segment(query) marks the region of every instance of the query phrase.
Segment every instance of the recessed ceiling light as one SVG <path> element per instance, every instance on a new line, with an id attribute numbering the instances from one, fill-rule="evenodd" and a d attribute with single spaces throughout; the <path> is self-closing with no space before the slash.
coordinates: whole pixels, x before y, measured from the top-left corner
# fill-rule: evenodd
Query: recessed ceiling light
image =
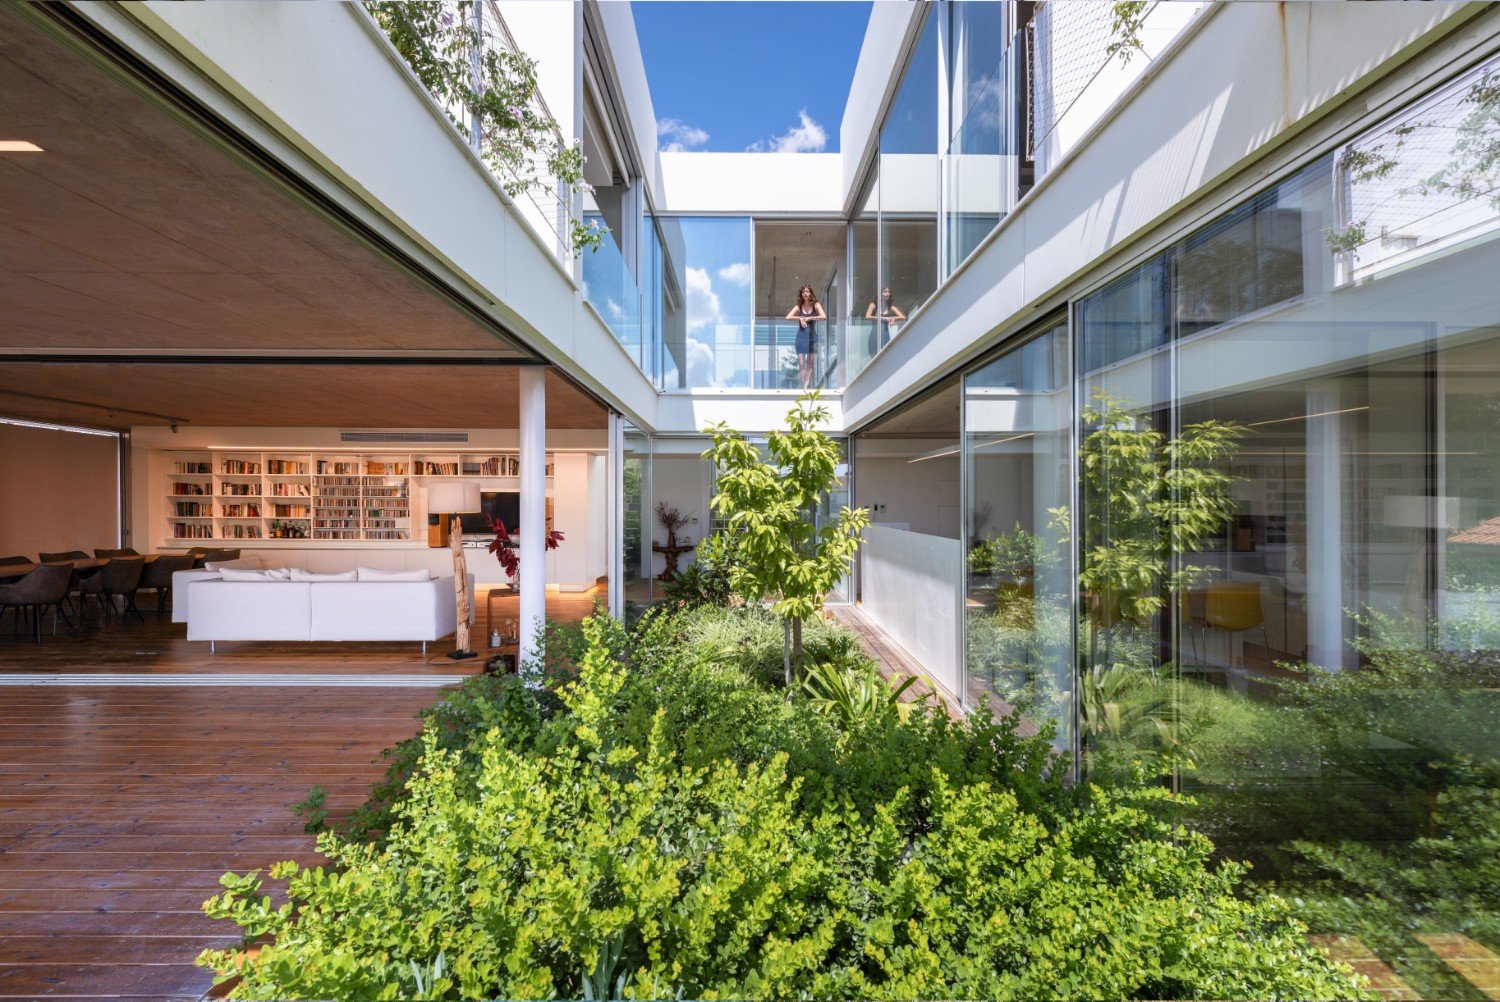
<path id="1" fill-rule="evenodd" d="M 43 152 L 42 148 L 33 143 L 22 140 L 0 140 L 0 153 L 31 152 Z"/>

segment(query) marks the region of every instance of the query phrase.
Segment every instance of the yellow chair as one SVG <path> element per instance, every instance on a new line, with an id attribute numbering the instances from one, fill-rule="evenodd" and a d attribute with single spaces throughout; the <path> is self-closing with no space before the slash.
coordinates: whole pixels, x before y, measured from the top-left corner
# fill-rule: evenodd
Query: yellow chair
<path id="1" fill-rule="evenodd" d="M 1263 586 L 1258 582 L 1219 581 L 1210 583 L 1205 590 L 1203 619 L 1205 627 L 1233 634 L 1259 628 L 1262 633 L 1264 648 L 1269 659 L 1270 652 L 1261 599 Z"/>

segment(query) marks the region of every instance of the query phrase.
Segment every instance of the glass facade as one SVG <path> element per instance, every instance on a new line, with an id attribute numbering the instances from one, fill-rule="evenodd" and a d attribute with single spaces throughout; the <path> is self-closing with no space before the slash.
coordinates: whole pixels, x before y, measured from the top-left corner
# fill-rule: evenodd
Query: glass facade
<path id="1" fill-rule="evenodd" d="M 898 334 L 900 326 L 935 290 L 938 280 L 937 240 L 938 162 L 940 132 L 939 89 L 938 16 L 929 16 L 879 135 L 879 169 L 883 184 L 880 203 L 879 260 L 881 294 L 875 313 L 886 322 L 890 334 Z"/>
<path id="2" fill-rule="evenodd" d="M 852 277 L 845 379 L 851 378 L 906 325 L 906 321 L 997 225 L 1015 202 L 1027 171 L 1021 107 L 1025 83 L 1024 33 L 1009 34 L 1013 5 L 989 0 L 932 4 L 879 134 L 877 157 L 850 229 Z"/>
<path id="3" fill-rule="evenodd" d="M 751 246 L 751 221 L 744 217 L 657 217 L 661 238 L 656 247 L 656 271 L 661 277 L 661 300 L 658 315 L 662 390 L 713 387 L 751 388 L 756 365 L 754 359 Z"/>
<path id="4" fill-rule="evenodd" d="M 1058 747 L 1072 748 L 1074 574 L 1069 556 L 1069 514 L 1071 502 L 1072 398 L 1068 329 L 1066 320 L 1053 323 L 964 378 L 964 453 L 967 523 L 964 548 L 965 668 L 970 699 L 988 699 L 1000 714 L 1019 709 L 1032 723 L 1055 722 Z"/>
<path id="5" fill-rule="evenodd" d="M 1500 201 L 1493 196 L 1494 83 L 1500 62 L 1492 60 L 1073 302 L 1071 320 L 1042 325 L 963 378 L 963 555 L 963 694 L 1020 710 L 1029 726 L 1052 726 L 1088 776 L 1106 782 L 1143 762 L 1199 801 L 1191 818 L 1229 858 L 1248 859 L 1295 902 L 1313 934 L 1357 936 L 1424 998 L 1468 998 L 1473 989 L 1442 959 L 1455 934 L 1500 947 L 1492 864 L 1500 789 L 1500 448 Z M 920 488 L 931 511 L 945 496 L 935 477 Z M 855 473 L 863 504 L 866 454 L 862 437 Z"/>

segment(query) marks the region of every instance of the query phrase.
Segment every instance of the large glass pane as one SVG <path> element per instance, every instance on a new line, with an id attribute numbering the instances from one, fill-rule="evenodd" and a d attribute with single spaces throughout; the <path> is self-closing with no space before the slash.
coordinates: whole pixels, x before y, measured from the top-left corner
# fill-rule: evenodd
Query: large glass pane
<path id="1" fill-rule="evenodd" d="M 760 220 L 755 223 L 755 290 L 756 310 L 754 387 L 777 389 L 835 388 L 840 385 L 838 369 L 841 315 L 839 294 L 845 257 L 846 223 L 834 222 Z M 816 316 L 816 306 L 821 306 L 828 320 L 808 320 L 806 328 L 800 319 L 788 319 L 803 285 L 811 287 L 816 305 L 807 307 Z"/>
<path id="2" fill-rule="evenodd" d="M 960 385 L 956 379 L 875 422 L 855 438 L 854 484 L 855 504 L 870 510 L 872 520 L 859 555 L 860 600 L 864 608 L 899 645 L 912 654 L 942 690 L 955 700 L 962 698 L 959 604 L 963 555 L 961 538 Z"/>
<path id="3" fill-rule="evenodd" d="M 609 215 L 591 212 L 585 214 L 585 219 L 610 228 L 599 247 L 582 255 L 584 294 L 630 355 L 640 364 L 646 356 L 646 344 L 642 334 L 640 291 L 618 242 L 619 226 L 609 223 Z"/>
<path id="4" fill-rule="evenodd" d="M 934 292 L 938 276 L 937 245 L 938 158 L 940 139 L 946 144 L 938 114 L 938 15 L 930 16 L 906 69 L 880 134 L 880 258 L 881 294 L 874 316 L 883 319 L 889 335 L 897 334 L 905 320 Z"/>
<path id="5" fill-rule="evenodd" d="M 653 601 L 652 574 L 647 529 L 652 504 L 651 497 L 650 438 L 633 425 L 626 424 L 623 430 L 622 474 L 623 478 L 623 520 L 621 544 L 623 548 L 624 604 L 626 619 L 633 620 L 642 609 Z"/>
<path id="6" fill-rule="evenodd" d="M 888 340 L 896 321 L 880 319 L 882 312 L 889 314 L 889 310 L 882 310 L 879 268 L 879 176 L 877 168 L 872 174 L 861 197 L 858 210 L 849 227 L 851 246 L 851 297 L 848 306 L 849 315 L 845 339 L 845 381 L 852 379 Z"/>
<path id="7" fill-rule="evenodd" d="M 1009 99 L 1006 68 L 1002 67 L 1004 4 L 986 0 L 948 5 L 950 21 L 948 62 L 953 129 L 943 162 L 942 206 L 943 274 L 951 273 L 1003 217 L 1014 183 L 1014 158 L 1006 140 Z"/>
<path id="8" fill-rule="evenodd" d="M 751 388 L 755 366 L 753 335 L 751 244 L 750 219 L 735 217 L 658 217 L 660 236 L 662 383 L 664 390 L 712 387 Z"/>
<path id="9" fill-rule="evenodd" d="M 1255 861 L 1254 875 L 1280 883 L 1316 934 L 1357 936 L 1424 998 L 1473 998 L 1458 968 L 1443 961 L 1454 950 L 1500 949 L 1493 867 L 1500 787 L 1500 449 L 1500 225 L 1493 160 L 1463 123 L 1495 111 L 1494 77 L 1480 68 L 1349 147 L 1380 150 L 1394 165 L 1354 179 L 1358 188 L 1398 178 L 1388 196 L 1420 231 L 1398 251 L 1348 244 L 1350 156 L 1332 154 L 1205 228 L 1165 257 L 1077 306 L 1084 366 L 1080 458 L 1081 712 L 1088 766 L 1101 776 L 1123 757 L 1161 760 L 1201 805 L 1196 819 L 1226 855 Z M 1411 164 L 1425 177 L 1468 177 L 1468 189 L 1437 189 L 1427 207 L 1447 223 L 1416 219 Z M 1174 304 L 1175 341 L 1164 338 L 1160 302 Z M 1174 269 L 1177 279 L 1166 298 L 1151 287 Z"/>
<path id="10" fill-rule="evenodd" d="M 1070 437 L 1072 418 L 1067 324 L 1064 320 L 966 376 L 964 390 L 968 532 L 965 544 L 967 582 L 965 593 L 967 691 L 971 698 L 989 698 L 1001 714 L 1016 709 L 1033 722 L 1055 721 L 1057 746 L 1071 748 L 1073 677 L 1073 573 L 1068 556 L 1068 529 L 1071 504 Z"/>

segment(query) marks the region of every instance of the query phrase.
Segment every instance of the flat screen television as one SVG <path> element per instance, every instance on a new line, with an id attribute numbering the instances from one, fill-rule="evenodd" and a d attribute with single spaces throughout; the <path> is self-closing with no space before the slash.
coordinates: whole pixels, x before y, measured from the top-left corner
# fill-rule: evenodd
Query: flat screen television
<path id="1" fill-rule="evenodd" d="M 481 512 L 460 514 L 461 527 L 466 535 L 491 535 L 490 520 L 494 518 L 501 519 L 512 533 L 517 531 L 519 523 L 519 493 L 512 491 L 486 491 L 481 493 Z"/>

